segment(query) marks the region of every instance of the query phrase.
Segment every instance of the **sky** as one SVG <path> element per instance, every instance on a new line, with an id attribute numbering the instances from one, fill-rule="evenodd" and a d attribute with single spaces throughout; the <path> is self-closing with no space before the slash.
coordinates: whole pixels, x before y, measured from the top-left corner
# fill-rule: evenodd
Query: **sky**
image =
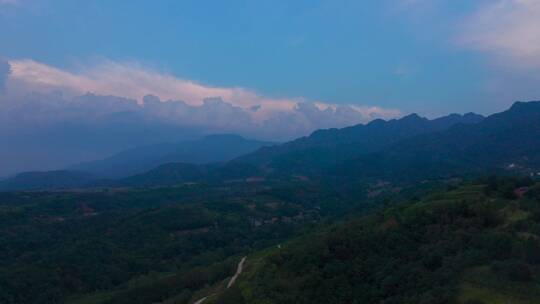
<path id="1" fill-rule="evenodd" d="M 305 135 L 318 128 L 341 127 L 378 118 L 389 119 L 415 112 L 428 117 L 469 112 L 488 114 L 504 110 L 517 100 L 539 100 L 540 94 L 540 0 L 308 0 L 208 1 L 157 0 L 153 1 L 123 0 L 80 1 L 64 0 L 0 0 L 0 111 L 0 126 L 13 131 L 40 129 L 67 122 L 100 122 L 114 114 L 129 112 L 157 124 L 175 124 L 201 133 L 230 132 L 268 140 L 286 140 Z"/>

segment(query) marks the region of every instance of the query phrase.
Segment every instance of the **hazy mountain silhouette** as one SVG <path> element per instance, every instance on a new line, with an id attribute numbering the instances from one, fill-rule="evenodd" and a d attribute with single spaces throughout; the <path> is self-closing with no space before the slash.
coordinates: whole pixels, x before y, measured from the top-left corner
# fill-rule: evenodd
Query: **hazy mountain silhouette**
<path id="1" fill-rule="evenodd" d="M 98 176 L 109 178 L 119 178 L 142 173 L 167 163 L 179 163 L 200 164 L 220 162 L 228 161 L 237 157 L 254 151 L 263 146 L 269 146 L 273 143 L 247 139 L 237 135 L 227 134 L 220 135 L 210 135 L 198 140 L 181 141 L 174 143 L 163 143 L 134 148 L 123 151 L 105 159 L 83 163 L 70 167 L 70 169 L 88 172 Z"/>
<path id="2" fill-rule="evenodd" d="M 540 102 L 517 102 L 509 110 L 484 118 L 475 114 L 453 115 L 431 120 L 413 114 L 398 120 L 383 121 L 377 120 L 365 125 L 359 125 L 342 129 L 320 130 L 307 137 L 283 144 L 264 148 L 222 164 L 207 165 L 189 164 L 182 162 L 170 163 L 141 174 L 104 184 L 111 186 L 164 185 L 187 182 L 215 182 L 231 180 L 244 180 L 255 177 L 287 179 L 300 176 L 342 182 L 384 179 L 400 181 L 416 181 L 427 178 L 443 178 L 473 174 L 480 175 L 498 172 L 535 174 L 540 171 Z M 195 144 L 192 152 L 202 147 L 218 147 L 231 142 L 244 143 L 245 139 L 227 136 L 215 138 L 207 138 Z M 252 142 L 245 145 L 251 148 L 261 143 Z M 145 155 L 134 153 L 136 159 Z M 206 141 L 213 139 L 218 141 L 211 144 Z"/>

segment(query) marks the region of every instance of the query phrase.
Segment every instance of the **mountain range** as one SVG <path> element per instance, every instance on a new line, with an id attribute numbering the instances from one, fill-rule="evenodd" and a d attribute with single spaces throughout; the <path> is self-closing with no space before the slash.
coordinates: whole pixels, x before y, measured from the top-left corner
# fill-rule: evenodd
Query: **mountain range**
<path id="1" fill-rule="evenodd" d="M 218 164 L 232 159 L 241 155 L 255 151 L 259 148 L 273 143 L 247 139 L 237 135 L 227 134 L 209 135 L 197 140 L 189 140 L 172 143 L 163 143 L 139 147 L 123 151 L 105 159 L 77 164 L 63 170 L 24 172 L 0 182 L 0 190 L 20 190 L 51 189 L 122 185 L 140 185 L 166 183 L 171 180 L 186 179 L 194 179 L 194 175 L 189 173 L 190 167 L 195 171 L 201 171 L 207 163 Z M 161 172 L 166 176 L 160 177 L 152 174 L 152 170 L 166 164 L 175 164 L 177 173 L 172 175 Z"/>
<path id="2" fill-rule="evenodd" d="M 480 175 L 494 173 L 515 173 L 530 175 L 536 175 L 540 170 L 540 102 L 516 102 L 509 110 L 489 116 L 479 123 L 467 125 L 456 125 L 444 131 L 421 135 L 388 146 L 376 153 L 361 156 L 343 163 L 333 169 L 332 174 L 342 176 L 358 176 L 360 171 L 362 176 L 393 178 L 416 178 L 421 179 L 445 176 L 471 174 Z"/>
<path id="3" fill-rule="evenodd" d="M 164 164 L 146 173 L 119 181 L 119 185 L 152 185 L 210 181 L 257 180 L 263 178 L 277 178 L 281 179 L 299 175 L 311 177 L 322 174 L 348 160 L 354 159 L 362 155 L 368 155 L 400 141 L 424 134 L 438 132 L 460 124 L 468 125 L 480 122 L 485 118 L 476 114 L 470 113 L 463 115 L 454 114 L 431 120 L 412 114 L 402 118 L 388 121 L 377 120 L 365 125 L 361 124 L 347 128 L 339 129 L 319 130 L 309 136 L 279 145 L 266 146 L 247 154 L 234 159 L 220 166 L 197 166 L 179 163 Z"/>
<path id="4" fill-rule="evenodd" d="M 312 135 L 279 145 L 262 148 L 254 152 L 237 158 L 213 169 L 203 179 L 191 180 L 178 179 L 173 182 L 201 181 L 208 179 L 228 180 L 247 179 L 310 179 L 330 181 L 340 184 L 382 180 L 401 182 L 416 182 L 432 178 L 451 178 L 456 176 L 479 175 L 495 173 L 514 174 L 537 174 L 540 170 L 539 150 L 540 144 L 540 101 L 517 102 L 508 110 L 485 117 L 471 113 L 463 115 L 456 114 L 432 120 L 412 114 L 397 120 L 376 120 L 366 125 L 358 125 L 348 128 L 315 131 Z M 154 170 L 151 174 L 155 176 L 160 174 Z M 172 163 L 166 170 L 172 170 Z"/>
<path id="5" fill-rule="evenodd" d="M 477 175 L 502 172 L 507 173 L 537 174 L 540 170 L 540 101 L 528 102 L 516 102 L 509 110 L 486 117 L 471 113 L 463 115 L 454 114 L 431 120 L 412 114 L 399 119 L 386 121 L 380 120 L 341 129 L 318 130 L 309 136 L 279 145 L 246 140 L 233 136 L 211 137 L 181 145 L 152 146 L 127 151 L 102 161 L 78 165 L 75 169 L 95 175 L 109 175 L 123 178 L 99 183 L 108 186 L 134 186 L 216 181 L 276 179 L 311 179 L 331 181 L 341 183 L 384 180 L 416 182 L 428 178 L 450 178 L 456 175 Z M 14 183 L 12 178 L 0 184 L 3 189 Z M 245 154 L 223 163 L 218 162 L 242 153 L 244 150 Z M 22 176 L 18 176 L 19 185 L 24 184 Z M 130 172 L 139 173 L 130 177 L 124 177 Z M 224 151 L 224 147 L 231 147 L 232 151 Z M 212 165 L 200 164 L 213 161 Z"/>
<path id="6" fill-rule="evenodd" d="M 240 157 L 234 161 L 254 165 L 269 172 L 289 172 L 299 174 L 305 174 L 334 166 L 344 161 L 363 155 L 377 152 L 396 143 L 421 135 L 435 133 L 446 130 L 457 125 L 466 125 L 477 124 L 485 118 L 477 114 L 469 113 L 464 115 L 455 114 L 431 120 L 412 114 L 399 119 L 387 121 L 377 119 L 365 125 L 358 125 L 341 129 L 318 130 L 308 137 L 301 138 L 282 145 L 262 148 L 256 152 Z"/>

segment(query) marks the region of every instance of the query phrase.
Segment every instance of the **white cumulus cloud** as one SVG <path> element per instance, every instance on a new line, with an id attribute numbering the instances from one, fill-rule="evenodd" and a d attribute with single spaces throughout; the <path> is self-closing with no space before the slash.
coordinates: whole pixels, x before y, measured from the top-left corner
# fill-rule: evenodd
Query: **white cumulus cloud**
<path id="1" fill-rule="evenodd" d="M 283 120 L 284 114 L 291 119 L 287 125 L 293 124 L 290 137 L 301 135 L 322 127 L 340 127 L 369 121 L 376 118 L 392 118 L 400 115 L 399 110 L 368 106 L 353 106 L 335 105 L 321 102 L 309 103 L 302 98 L 274 98 L 266 97 L 251 90 L 239 87 L 220 87 L 205 85 L 151 69 L 136 63 L 128 63 L 105 60 L 96 65 L 80 69 L 76 72 L 61 69 L 27 59 L 10 60 L 11 72 L 8 82 L 9 93 L 17 99 L 22 99 L 30 92 L 38 92 L 45 95 L 54 92 L 62 92 L 64 97 L 71 98 L 88 93 L 105 96 L 109 95 L 136 100 L 142 108 L 144 104 L 145 96 L 152 95 L 162 103 L 158 110 L 154 110 L 153 114 L 159 113 L 160 117 L 165 117 L 170 121 L 176 120 L 183 123 L 190 121 L 200 126 L 206 124 L 214 126 L 219 122 L 227 126 L 236 125 L 236 132 L 242 132 L 239 122 L 245 122 L 245 131 L 253 132 L 254 127 L 262 127 L 276 121 L 276 116 Z M 273 128 L 268 127 L 264 135 L 272 137 L 268 132 Z M 279 138 L 287 137 L 286 134 L 279 134 Z M 195 116 L 193 109 L 197 109 Z M 226 123 L 227 118 L 232 121 Z"/>

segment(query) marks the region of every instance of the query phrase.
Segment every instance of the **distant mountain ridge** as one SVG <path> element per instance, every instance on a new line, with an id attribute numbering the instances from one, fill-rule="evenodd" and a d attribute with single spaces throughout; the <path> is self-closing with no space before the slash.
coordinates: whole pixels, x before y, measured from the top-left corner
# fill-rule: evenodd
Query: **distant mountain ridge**
<path id="1" fill-rule="evenodd" d="M 255 152 L 235 159 L 234 162 L 243 162 L 262 167 L 270 171 L 298 171 L 308 173 L 312 171 L 331 167 L 345 160 L 354 158 L 362 155 L 376 152 L 390 145 L 415 136 L 443 131 L 455 125 L 462 124 L 468 125 L 481 122 L 485 117 L 472 113 L 462 115 L 454 114 L 431 120 L 412 114 L 399 119 L 386 121 L 379 119 L 373 121 L 365 125 L 361 124 L 341 129 L 318 130 L 308 136 L 280 145 L 262 148 Z"/>
<path id="2" fill-rule="evenodd" d="M 402 118 L 388 121 L 376 120 L 370 123 L 341 129 L 319 130 L 308 136 L 284 144 L 265 147 L 221 164 L 189 164 L 181 162 L 168 163 L 143 173 L 121 179 L 95 183 L 104 186 L 148 186 L 171 185 L 189 182 L 211 182 L 280 180 L 285 181 L 293 179 L 318 180 L 348 187 L 356 187 L 383 180 L 398 183 L 416 183 L 424 181 L 496 173 L 540 175 L 540 101 L 527 102 L 516 102 L 509 110 L 486 117 L 470 113 L 463 115 L 455 114 L 431 120 L 413 114 Z"/>
<path id="3" fill-rule="evenodd" d="M 510 172 L 537 175 L 540 171 L 540 101 L 532 102 L 516 102 L 509 110 L 489 116 L 480 123 L 471 125 L 456 125 L 444 131 L 419 136 L 392 145 L 375 154 L 360 157 L 342 164 L 332 174 L 348 176 L 355 175 L 361 169 L 364 175 L 379 176 L 387 176 L 416 171 L 424 171 L 420 176 L 427 178 L 435 176 L 453 175 L 462 175 L 467 173 Z"/>
<path id="4" fill-rule="evenodd" d="M 200 164 L 225 162 L 244 154 L 252 152 L 263 146 L 273 145 L 273 143 L 247 139 L 237 135 L 227 134 L 218 134 L 214 135 L 209 135 L 201 139 L 171 143 L 164 143 L 134 148 L 120 152 L 110 157 L 101 160 L 93 161 L 75 165 L 68 169 L 73 170 L 88 172 L 94 175 L 106 178 L 122 178 L 143 173 L 164 164 L 171 163 L 179 163 Z"/>
<path id="5" fill-rule="evenodd" d="M 83 187 L 95 181 L 95 177 L 89 173 L 77 171 L 57 170 L 59 171 L 45 171 L 41 172 L 37 171 L 33 172 L 27 172 L 19 174 L 14 177 L 1 181 L 0 182 L 0 191 L 7 190 L 32 190 L 51 189 L 70 188 Z"/>
<path id="6" fill-rule="evenodd" d="M 84 163 L 72 166 L 65 170 L 34 172 L 25 172 L 0 181 L 0 190 L 32 190 L 106 186 L 128 186 L 169 184 L 197 178 L 197 180 L 204 179 L 209 173 L 207 168 L 215 168 L 215 165 L 205 165 L 212 163 L 222 163 L 246 153 L 252 152 L 265 145 L 273 145 L 274 143 L 248 139 L 232 134 L 207 135 L 202 139 L 152 145 L 126 150 L 103 160 Z"/>
<path id="7" fill-rule="evenodd" d="M 315 176 L 320 175 L 333 174 L 338 167 L 348 160 L 354 159 L 363 155 L 369 155 L 401 140 L 412 138 L 420 134 L 433 133 L 461 124 L 465 125 L 480 123 L 485 117 L 471 113 L 463 115 L 455 114 L 431 120 L 412 114 L 402 118 L 388 121 L 376 120 L 364 125 L 358 125 L 341 129 L 319 130 L 308 136 L 284 144 L 261 148 L 255 152 L 241 156 L 220 166 L 210 168 L 206 166 L 195 167 L 172 163 L 162 166 L 143 174 L 120 181 L 119 185 L 136 185 L 138 180 L 140 185 L 148 185 L 169 184 L 191 182 L 211 182 L 248 180 L 252 177 L 265 178 L 289 178 L 295 175 Z"/>

